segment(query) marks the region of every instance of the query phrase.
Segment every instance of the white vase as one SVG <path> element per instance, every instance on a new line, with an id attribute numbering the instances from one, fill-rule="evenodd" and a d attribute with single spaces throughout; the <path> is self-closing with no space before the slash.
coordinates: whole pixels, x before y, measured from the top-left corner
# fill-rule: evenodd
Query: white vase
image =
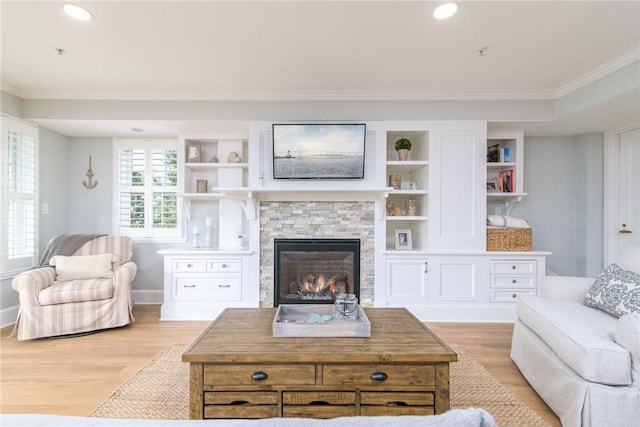
<path id="1" fill-rule="evenodd" d="M 409 150 L 405 149 L 399 149 L 401 150 L 397 150 L 399 158 L 400 161 L 404 161 L 408 160 L 409 154 Z"/>

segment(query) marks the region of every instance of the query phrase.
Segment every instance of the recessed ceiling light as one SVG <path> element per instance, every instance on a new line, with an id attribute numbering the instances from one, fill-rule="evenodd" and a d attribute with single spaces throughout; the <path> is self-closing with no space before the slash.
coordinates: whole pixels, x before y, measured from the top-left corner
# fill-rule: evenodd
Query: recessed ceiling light
<path id="1" fill-rule="evenodd" d="M 456 3 L 450 2 L 449 3 L 445 3 L 439 6 L 434 10 L 433 15 L 435 19 L 441 20 L 449 18 L 457 12 L 458 6 Z"/>
<path id="2" fill-rule="evenodd" d="M 62 6 L 64 11 L 68 16 L 81 21 L 89 21 L 93 19 L 92 13 L 87 9 L 81 6 L 71 3 L 67 3 Z"/>

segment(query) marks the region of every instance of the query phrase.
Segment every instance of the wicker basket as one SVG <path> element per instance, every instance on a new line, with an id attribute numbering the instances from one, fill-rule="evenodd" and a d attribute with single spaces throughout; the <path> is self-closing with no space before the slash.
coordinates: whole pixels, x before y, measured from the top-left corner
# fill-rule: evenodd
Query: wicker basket
<path id="1" fill-rule="evenodd" d="M 532 251 L 532 230 L 529 228 L 487 228 L 487 251 Z"/>

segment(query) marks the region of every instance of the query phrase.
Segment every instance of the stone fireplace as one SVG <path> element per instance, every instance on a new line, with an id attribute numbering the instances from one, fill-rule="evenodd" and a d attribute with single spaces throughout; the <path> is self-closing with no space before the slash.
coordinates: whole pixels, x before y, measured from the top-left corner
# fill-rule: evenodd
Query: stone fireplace
<path id="1" fill-rule="evenodd" d="M 274 307 L 283 304 L 330 304 L 334 302 L 337 294 L 355 294 L 359 299 L 360 283 L 360 239 L 274 239 Z"/>
<path id="2" fill-rule="evenodd" d="M 273 307 L 276 301 L 275 288 L 275 262 L 274 241 L 278 239 L 312 239 L 316 240 L 327 239 L 345 240 L 354 239 L 360 241 L 359 268 L 359 302 L 365 306 L 373 304 L 374 289 L 375 219 L 375 203 L 371 201 L 319 201 L 315 202 L 299 201 L 261 201 L 260 206 L 260 307 Z M 312 276 L 320 276 L 321 272 L 309 272 Z M 324 286 L 328 286 L 326 274 Z M 315 287 L 322 286 L 317 283 L 317 277 Z M 330 272 L 329 276 L 335 275 Z"/>

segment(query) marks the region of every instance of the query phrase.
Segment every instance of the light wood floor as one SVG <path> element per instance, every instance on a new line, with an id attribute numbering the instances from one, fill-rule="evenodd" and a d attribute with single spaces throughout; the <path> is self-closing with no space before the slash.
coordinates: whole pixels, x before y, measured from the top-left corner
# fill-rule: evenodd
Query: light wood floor
<path id="1" fill-rule="evenodd" d="M 160 306 L 135 306 L 134 311 L 136 322 L 132 325 L 81 337 L 62 339 L 45 339 L 19 342 L 14 338 L 8 338 L 11 328 L 2 328 L 0 342 L 0 413 L 42 413 L 87 416 L 120 385 L 150 361 L 156 354 L 169 345 L 179 341 L 187 344 L 195 340 L 210 322 L 159 322 Z M 428 323 L 429 327 L 446 342 L 458 344 L 553 426 L 561 426 L 559 420 L 527 383 L 509 357 L 512 328 L 511 324 L 447 323 Z"/>

